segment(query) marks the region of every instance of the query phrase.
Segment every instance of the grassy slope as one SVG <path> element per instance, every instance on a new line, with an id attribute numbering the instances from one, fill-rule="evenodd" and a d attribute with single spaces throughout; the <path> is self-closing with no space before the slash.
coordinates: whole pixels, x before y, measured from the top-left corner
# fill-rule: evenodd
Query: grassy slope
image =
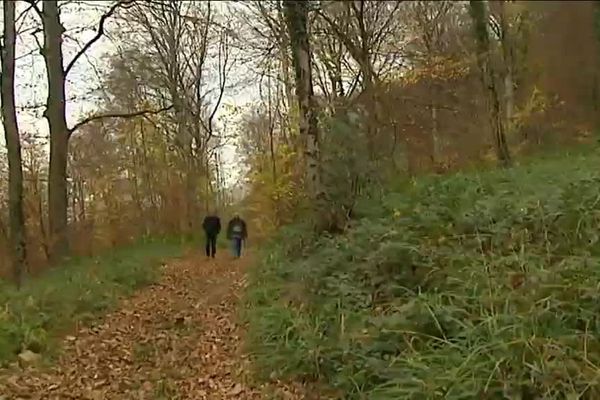
<path id="1" fill-rule="evenodd" d="M 589 153 L 581 155 L 540 161 L 506 171 L 499 170 L 420 180 L 379 200 L 363 203 L 366 213 L 345 236 L 313 239 L 300 227 L 290 227 L 275 241 L 254 273 L 247 296 L 250 327 L 249 346 L 262 377 L 275 377 L 319 379 L 345 393 L 344 398 L 403 399 L 543 398 L 547 399 L 600 398 L 598 383 L 600 360 L 600 294 L 598 287 L 600 280 L 600 155 Z"/>
<path id="2" fill-rule="evenodd" d="M 164 259 L 179 255 L 183 246 L 177 241 L 148 241 L 129 247 L 120 249 L 99 257 L 73 260 L 62 266 L 49 271 L 40 277 L 30 280 L 19 292 L 12 285 L 4 284 L 0 288 L 0 303 L 3 307 L 0 313 L 0 363 L 11 361 L 24 347 L 37 352 L 42 352 L 52 349 L 56 336 L 70 329 L 78 323 L 89 322 L 115 304 L 119 297 L 130 294 L 135 290 L 154 281 L 158 276 L 159 272 L 158 268 Z"/>

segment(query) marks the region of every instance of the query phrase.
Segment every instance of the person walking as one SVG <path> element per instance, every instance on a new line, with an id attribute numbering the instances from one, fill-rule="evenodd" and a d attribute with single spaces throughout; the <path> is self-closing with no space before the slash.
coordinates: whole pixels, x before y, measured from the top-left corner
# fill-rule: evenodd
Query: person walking
<path id="1" fill-rule="evenodd" d="M 207 258 L 215 258 L 216 252 L 217 238 L 221 230 L 221 222 L 219 217 L 214 213 L 209 213 L 204 219 L 202 226 L 205 232 L 206 237 L 206 241 L 205 250 Z"/>
<path id="2" fill-rule="evenodd" d="M 231 247 L 234 258 L 240 258 L 242 249 L 242 244 L 247 238 L 247 229 L 246 222 L 236 214 L 230 221 L 228 225 L 227 232 L 227 237 L 231 242 Z"/>

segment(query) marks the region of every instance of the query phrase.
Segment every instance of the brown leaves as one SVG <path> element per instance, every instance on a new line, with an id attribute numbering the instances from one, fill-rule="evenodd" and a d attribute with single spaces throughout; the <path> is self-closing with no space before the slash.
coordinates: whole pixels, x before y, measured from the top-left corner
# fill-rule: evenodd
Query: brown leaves
<path id="1" fill-rule="evenodd" d="M 93 400 L 112 399 L 152 400 L 157 399 L 259 399 L 277 392 L 282 398 L 297 399 L 305 398 L 299 388 L 263 388 L 259 390 L 248 386 L 243 382 L 249 363 L 239 351 L 242 333 L 234 318 L 241 291 L 245 283 L 240 263 L 233 264 L 224 260 L 207 262 L 192 258 L 166 266 L 161 282 L 139 292 L 134 298 L 123 300 L 120 309 L 106 316 L 104 320 L 94 326 L 82 328 L 77 332 L 64 338 L 63 353 L 55 366 L 47 370 L 14 368 L 0 377 L 0 393 L 7 393 L 10 398 L 48 399 L 52 400 L 79 399 Z"/>

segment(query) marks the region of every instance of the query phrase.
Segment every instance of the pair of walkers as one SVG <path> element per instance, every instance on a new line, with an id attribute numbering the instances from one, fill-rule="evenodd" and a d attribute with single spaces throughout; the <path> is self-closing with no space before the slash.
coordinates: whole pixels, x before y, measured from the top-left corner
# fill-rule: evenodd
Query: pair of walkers
<path id="1" fill-rule="evenodd" d="M 241 257 L 242 246 L 247 237 L 247 231 L 246 222 L 236 214 L 229 222 L 226 233 L 228 238 L 231 242 L 231 249 L 234 257 L 237 258 Z M 206 236 L 206 244 L 205 246 L 206 256 L 214 258 L 216 253 L 217 241 L 218 236 L 221 230 L 221 222 L 219 217 L 214 214 L 209 214 L 204 219 L 202 226 Z"/>

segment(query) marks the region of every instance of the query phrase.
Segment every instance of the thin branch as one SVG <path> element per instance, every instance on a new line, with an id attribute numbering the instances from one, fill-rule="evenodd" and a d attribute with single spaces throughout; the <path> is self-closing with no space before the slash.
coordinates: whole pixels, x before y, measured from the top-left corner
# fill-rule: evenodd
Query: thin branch
<path id="1" fill-rule="evenodd" d="M 40 29 L 33 31 L 31 34 L 34 39 L 39 50 L 43 49 L 43 46 L 36 34 L 42 32 L 42 30 Z"/>
<path id="2" fill-rule="evenodd" d="M 95 36 L 82 47 L 79 51 L 68 64 L 63 75 L 67 76 L 70 71 L 81 56 L 96 42 L 104 35 L 104 29 L 107 19 L 113 15 L 119 7 L 132 4 L 136 1 L 134 0 L 118 0 L 107 12 L 102 15 L 98 24 L 98 28 Z"/>
<path id="3" fill-rule="evenodd" d="M 111 113 L 95 115 L 88 117 L 77 123 L 73 127 L 69 129 L 69 135 L 72 135 L 76 130 L 89 123 L 94 121 L 99 120 L 110 118 L 132 118 L 140 116 L 155 115 L 169 110 L 173 108 L 173 104 L 168 106 L 157 110 L 143 110 L 127 113 Z"/>
<path id="4" fill-rule="evenodd" d="M 29 11 L 29 9 L 34 9 L 34 10 L 40 18 L 42 17 L 43 13 L 40 9 L 37 4 L 38 2 L 38 0 L 26 0 L 25 2 L 29 4 L 31 6 L 25 10 L 19 17 L 24 16 L 25 13 Z"/>

